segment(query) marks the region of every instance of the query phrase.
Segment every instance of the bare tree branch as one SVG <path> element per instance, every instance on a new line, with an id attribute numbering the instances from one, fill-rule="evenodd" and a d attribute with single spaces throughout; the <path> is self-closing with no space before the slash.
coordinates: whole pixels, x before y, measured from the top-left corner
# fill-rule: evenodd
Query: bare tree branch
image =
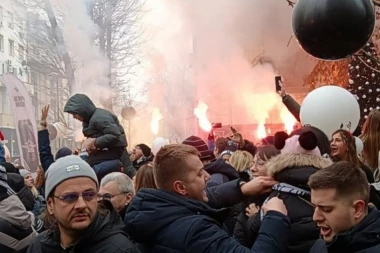
<path id="1" fill-rule="evenodd" d="M 290 6 L 294 8 L 294 7 L 296 3 L 297 2 L 294 2 L 290 0 L 285 0 L 288 4 Z"/>

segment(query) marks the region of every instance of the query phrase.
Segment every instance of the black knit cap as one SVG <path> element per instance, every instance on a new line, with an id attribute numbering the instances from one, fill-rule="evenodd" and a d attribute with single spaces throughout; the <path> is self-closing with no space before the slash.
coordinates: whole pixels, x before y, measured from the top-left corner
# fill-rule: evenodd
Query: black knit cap
<path id="1" fill-rule="evenodd" d="M 139 144 L 135 146 L 138 146 L 141 150 L 142 152 L 145 157 L 149 157 L 151 154 L 151 148 L 145 144 Z"/>
<path id="2" fill-rule="evenodd" d="M 181 143 L 183 144 L 195 147 L 199 152 L 200 154 L 200 160 L 202 161 L 206 161 L 211 160 L 211 155 L 208 147 L 206 143 L 200 138 L 196 136 L 190 136 Z"/>

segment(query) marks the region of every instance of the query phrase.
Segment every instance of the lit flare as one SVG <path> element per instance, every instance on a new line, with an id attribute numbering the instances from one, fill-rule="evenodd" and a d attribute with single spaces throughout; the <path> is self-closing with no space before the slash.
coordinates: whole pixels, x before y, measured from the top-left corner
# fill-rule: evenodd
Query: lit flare
<path id="1" fill-rule="evenodd" d="M 157 108 L 155 108 L 152 112 L 151 122 L 150 124 L 152 133 L 156 136 L 158 134 L 159 130 L 159 123 L 162 118 L 162 115 L 159 109 Z"/>
<path id="2" fill-rule="evenodd" d="M 203 102 L 199 101 L 198 104 L 198 105 L 194 110 L 194 114 L 198 119 L 199 125 L 201 129 L 207 132 L 210 132 L 212 129 L 212 125 L 207 116 L 208 106 Z"/>

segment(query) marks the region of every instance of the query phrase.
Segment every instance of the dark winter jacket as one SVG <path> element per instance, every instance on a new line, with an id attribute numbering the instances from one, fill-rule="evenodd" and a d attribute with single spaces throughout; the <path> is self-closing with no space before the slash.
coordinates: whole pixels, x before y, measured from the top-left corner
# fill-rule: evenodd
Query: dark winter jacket
<path id="1" fill-rule="evenodd" d="M 123 167 L 124 173 L 130 177 L 131 178 L 133 178 L 136 174 L 137 172 L 133 165 L 132 161 L 130 159 L 130 155 L 128 151 L 126 150 L 125 149 L 121 158 L 121 162 Z"/>
<path id="2" fill-rule="evenodd" d="M 153 161 L 154 157 L 152 154 L 151 156 L 147 157 L 143 157 L 137 160 L 133 161 L 133 164 L 132 162 L 134 169 L 135 167 L 136 172 L 138 171 L 140 167 Z"/>
<path id="3" fill-rule="evenodd" d="M 233 233 L 233 237 L 242 245 L 247 247 L 251 247 L 253 239 L 249 237 L 252 235 L 248 232 L 248 231 L 251 226 L 254 227 L 260 227 L 260 224 L 257 225 L 251 224 L 257 221 L 255 216 L 248 217 L 245 210 L 250 204 L 254 204 L 259 207 L 261 207 L 268 196 L 269 195 L 264 195 L 262 196 L 254 196 L 250 198 L 243 203 L 235 225 Z M 261 223 L 261 219 L 259 222 Z"/>
<path id="4" fill-rule="evenodd" d="M 210 187 L 222 184 L 234 180 L 239 179 L 239 175 L 235 168 L 225 162 L 223 159 L 219 158 L 213 162 L 206 165 L 204 170 L 209 173 L 211 177 L 207 183 L 207 187 Z M 240 203 L 230 208 L 230 212 L 228 216 L 224 222 L 224 226 L 225 226 L 229 234 L 232 235 L 236 222 L 238 216 L 241 208 L 241 204 Z"/>
<path id="5" fill-rule="evenodd" d="M 239 148 L 241 150 L 249 152 L 253 156 L 255 156 L 257 149 L 257 147 L 251 142 L 247 140 L 244 140 L 244 142 L 243 147 Z"/>
<path id="6" fill-rule="evenodd" d="M 11 163 L 7 162 L 3 162 L 5 163 L 0 163 L 0 165 L 4 167 L 5 168 L 7 173 L 13 173 L 20 174 L 18 169 Z"/>
<path id="7" fill-rule="evenodd" d="M 5 155 L 5 151 L 4 144 L 2 143 L 0 143 L 0 163 L 2 163 L 6 162 Z"/>
<path id="8" fill-rule="evenodd" d="M 310 253 L 341 253 L 345 252 L 356 253 L 380 253 L 380 212 L 375 208 L 369 207 L 369 212 L 362 222 L 350 230 L 349 231 L 337 234 L 332 242 L 326 244 L 323 239 L 319 239 L 314 245 L 310 251 Z"/>
<path id="9" fill-rule="evenodd" d="M 268 199 L 277 196 L 284 201 L 284 203 L 287 208 L 291 224 L 291 230 L 289 242 L 286 253 L 301 253 L 308 252 L 319 237 L 320 231 L 316 224 L 313 220 L 314 208 L 311 203 L 310 194 L 310 189 L 307 184 L 310 176 L 318 170 L 326 167 L 332 164 L 331 160 L 322 158 L 318 156 L 302 154 L 282 154 L 272 158 L 266 165 L 268 174 L 281 184 L 273 187 L 274 190 L 269 195 Z M 255 235 L 259 230 L 261 215 L 257 215 L 255 221 L 250 224 L 250 231 L 252 234 L 251 238 L 255 238 Z"/>
<path id="10" fill-rule="evenodd" d="M 219 158 L 213 162 L 206 165 L 205 166 L 205 171 L 209 173 L 211 177 L 209 181 L 207 183 L 207 187 L 211 187 L 214 186 L 234 180 L 239 179 L 239 175 L 235 168 L 225 162 L 223 159 Z"/>
<path id="11" fill-rule="evenodd" d="M 81 94 L 76 94 L 68 100 L 64 108 L 64 112 L 77 114 L 83 118 L 83 124 L 82 122 L 84 136 L 88 138 L 96 138 L 95 144 L 98 149 L 98 151 L 89 155 L 89 164 L 92 166 L 105 161 L 120 159 L 127 144 L 126 137 L 123 127 L 120 124 L 117 116 L 106 110 L 96 107 L 92 101 L 85 95 Z"/>
<path id="12" fill-rule="evenodd" d="M 34 196 L 32 192 L 25 184 L 24 177 L 19 174 L 12 173 L 8 173 L 7 176 L 8 176 L 7 180 L 8 184 L 17 194 L 17 195 L 27 211 L 33 211 L 34 206 L 35 204 L 35 200 Z"/>
<path id="13" fill-rule="evenodd" d="M 101 214 L 98 212 L 94 220 L 87 229 L 83 236 L 78 243 L 71 247 L 64 250 L 61 246 L 60 242 L 59 231 L 55 231 L 49 230 L 39 234 L 33 243 L 28 249 L 28 253 L 59 253 L 63 252 L 78 253 L 84 252 L 99 253 L 107 252 L 108 253 L 135 253 L 139 252 L 135 246 L 129 241 L 124 232 L 124 224 L 119 215 L 114 211 Z"/>
<path id="14" fill-rule="evenodd" d="M 133 199 L 127 211 L 127 220 L 126 227 L 128 232 L 135 242 L 142 244 L 142 253 L 169 253 L 173 252 L 206 253 L 258 252 L 262 253 L 283 252 L 287 241 L 287 236 L 289 232 L 289 225 L 287 217 L 274 211 L 268 212 L 263 221 L 264 224 L 260 232 L 255 245 L 250 249 L 241 246 L 237 241 L 230 237 L 221 225 L 223 221 L 228 213 L 225 209 L 217 210 L 212 208 L 204 202 L 180 196 L 165 191 L 153 189 L 141 189 Z"/>
<path id="15" fill-rule="evenodd" d="M 296 118 L 299 123 L 300 121 L 300 108 L 301 108 L 300 104 L 289 95 L 287 93 L 282 99 L 283 104 L 284 104 L 292 115 Z"/>
<path id="16" fill-rule="evenodd" d="M 38 143 L 39 153 L 42 169 L 46 172 L 47 170 L 54 161 L 54 157 L 51 150 L 50 144 L 49 133 L 47 129 L 45 130 L 38 131 Z"/>
<path id="17" fill-rule="evenodd" d="M 27 249 L 37 235 L 32 228 L 32 215 L 26 211 L 23 205 L 17 196 L 18 195 L 13 195 L 5 199 L 0 202 L 0 252 L 3 253 L 26 252 Z"/>

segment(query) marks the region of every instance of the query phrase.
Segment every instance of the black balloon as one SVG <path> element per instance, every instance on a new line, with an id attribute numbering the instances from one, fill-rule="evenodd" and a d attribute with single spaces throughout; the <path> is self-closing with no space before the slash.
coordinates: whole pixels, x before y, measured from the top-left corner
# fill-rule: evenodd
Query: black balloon
<path id="1" fill-rule="evenodd" d="M 359 51 L 368 41 L 373 33 L 375 22 L 375 9 L 372 0 L 298 0 L 293 11 L 292 20 L 292 25 L 294 34 L 302 48 L 309 54 L 317 58 L 328 60 L 337 60 L 346 58 Z"/>

